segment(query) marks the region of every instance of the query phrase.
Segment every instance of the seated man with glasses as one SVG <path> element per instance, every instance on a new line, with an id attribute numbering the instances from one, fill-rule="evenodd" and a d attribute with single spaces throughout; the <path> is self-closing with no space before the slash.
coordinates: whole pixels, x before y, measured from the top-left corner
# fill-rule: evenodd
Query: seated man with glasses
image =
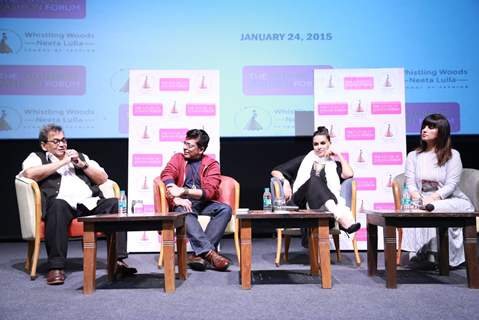
<path id="1" fill-rule="evenodd" d="M 166 184 L 170 208 L 179 212 L 183 211 L 187 212 L 186 223 L 187 236 L 194 251 L 194 255 L 189 255 L 187 262 L 190 268 L 199 271 L 204 271 L 209 263 L 215 270 L 224 271 L 229 267 L 231 261 L 217 253 L 217 247 L 231 218 L 232 210 L 230 206 L 216 201 L 219 196 L 219 187 L 221 180 L 220 166 L 216 160 L 204 154 L 209 142 L 209 135 L 202 129 L 192 129 L 187 132 L 183 147 L 183 153 L 176 153 L 167 164 L 161 175 L 161 179 Z M 212 218 L 204 232 L 198 220 L 198 215 L 208 215 Z"/>
<path id="2" fill-rule="evenodd" d="M 39 135 L 40 144 L 42 151 L 31 153 L 23 162 L 21 175 L 36 181 L 41 189 L 42 197 L 42 217 L 45 223 L 45 242 L 48 258 L 48 267 L 47 284 L 52 285 L 64 284 L 65 278 L 64 270 L 66 262 L 68 239 L 68 227 L 72 219 L 81 216 L 118 212 L 118 200 L 114 198 L 105 199 L 98 186 L 107 181 L 108 176 L 104 170 L 98 163 L 73 149 L 67 149 L 67 142 L 61 127 L 54 124 L 48 124 L 41 128 Z M 127 257 L 126 246 L 126 232 L 117 232 L 117 256 L 116 275 L 130 275 L 136 273 L 136 268 L 130 268 L 123 260 Z"/>

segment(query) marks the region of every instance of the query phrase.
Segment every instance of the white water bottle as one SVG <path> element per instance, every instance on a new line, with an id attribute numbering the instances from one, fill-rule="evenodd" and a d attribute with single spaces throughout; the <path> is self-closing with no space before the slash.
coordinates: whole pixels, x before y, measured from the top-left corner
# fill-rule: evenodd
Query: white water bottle
<path id="1" fill-rule="evenodd" d="M 121 214 L 127 214 L 128 210 L 127 209 L 127 198 L 126 194 L 124 190 L 121 190 L 120 193 L 120 197 L 118 203 L 118 213 Z"/>
<path id="2" fill-rule="evenodd" d="M 264 190 L 263 197 L 263 210 L 268 211 L 272 211 L 272 196 L 269 190 L 269 188 L 265 188 Z"/>

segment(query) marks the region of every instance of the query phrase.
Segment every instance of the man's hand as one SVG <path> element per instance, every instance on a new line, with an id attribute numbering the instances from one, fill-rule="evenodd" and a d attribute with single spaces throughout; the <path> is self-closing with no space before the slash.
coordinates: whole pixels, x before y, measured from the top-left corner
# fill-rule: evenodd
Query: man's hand
<path id="1" fill-rule="evenodd" d="M 192 212 L 192 204 L 190 200 L 176 197 L 173 200 L 173 204 L 174 202 L 175 206 L 180 206 L 184 208 L 187 212 Z"/>
<path id="2" fill-rule="evenodd" d="M 184 188 L 181 188 L 175 185 L 172 185 L 167 187 L 167 193 L 168 197 L 172 198 L 176 197 L 180 197 L 184 194 L 185 190 Z"/>
<path id="3" fill-rule="evenodd" d="M 71 160 L 67 162 L 69 162 L 71 161 L 75 167 L 81 169 L 85 167 L 86 165 L 86 163 L 79 158 L 79 154 L 76 150 L 72 149 L 68 149 L 65 155 L 65 158 L 69 158 Z"/>

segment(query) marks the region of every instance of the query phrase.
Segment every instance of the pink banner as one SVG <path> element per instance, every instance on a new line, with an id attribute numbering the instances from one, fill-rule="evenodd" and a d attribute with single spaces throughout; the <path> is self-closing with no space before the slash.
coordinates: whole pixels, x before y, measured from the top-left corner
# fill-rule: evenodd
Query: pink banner
<path id="1" fill-rule="evenodd" d="M 162 165 L 162 159 L 163 155 L 161 154 L 133 154 L 132 162 L 132 166 L 135 167 L 161 167 Z"/>
<path id="2" fill-rule="evenodd" d="M 376 210 L 387 210 L 394 209 L 395 207 L 394 203 L 389 203 L 391 202 L 385 203 L 380 203 L 378 202 L 373 204 L 373 208 Z"/>
<path id="3" fill-rule="evenodd" d="M 190 104 L 186 104 L 186 115 L 189 116 L 215 116 L 216 114 L 216 105 L 214 104 L 208 104 L 192 103 L 188 103 Z"/>
<path id="4" fill-rule="evenodd" d="M 321 115 L 347 115 L 348 113 L 348 103 L 321 103 L 319 104 L 318 105 L 318 114 Z"/>
<path id="5" fill-rule="evenodd" d="M 373 165 L 400 165 L 403 163 L 403 159 L 402 154 L 401 152 L 373 152 L 372 155 L 372 161 Z"/>
<path id="6" fill-rule="evenodd" d="M 177 128 L 173 129 L 160 129 L 159 132 L 159 140 L 162 141 L 182 141 L 185 139 L 186 133 L 189 130 L 186 128 Z"/>
<path id="7" fill-rule="evenodd" d="M 148 213 L 154 212 L 155 211 L 154 206 L 155 205 L 149 204 L 148 205 L 144 205 L 143 208 L 143 212 Z"/>
<path id="8" fill-rule="evenodd" d="M 374 78 L 372 77 L 345 77 L 344 80 L 344 88 L 347 90 L 367 90 L 374 89 Z"/>
<path id="9" fill-rule="evenodd" d="M 376 177 L 357 177 L 359 178 L 354 178 L 357 184 L 357 190 L 375 190 L 377 189 L 376 185 Z"/>
<path id="10" fill-rule="evenodd" d="M 356 232 L 356 237 L 357 241 L 367 241 L 367 228 L 362 228 Z"/>
<path id="11" fill-rule="evenodd" d="M 345 139 L 348 140 L 374 140 L 375 138 L 375 128 L 373 127 L 350 127 L 345 129 Z"/>
<path id="12" fill-rule="evenodd" d="M 0 95 L 55 95 L 59 96 L 68 95 L 84 95 L 86 84 L 86 70 L 84 66 L 48 66 L 26 65 L 4 65 L 0 67 Z"/>
<path id="13" fill-rule="evenodd" d="M 162 91 L 188 91 L 189 89 L 189 78 L 160 78 L 159 87 L 161 92 Z"/>
<path id="14" fill-rule="evenodd" d="M 397 101 L 393 101 L 389 102 L 372 102 L 371 105 L 371 113 L 374 114 L 401 114 L 401 102 Z"/>
<path id="15" fill-rule="evenodd" d="M 163 114 L 163 104 L 161 103 L 134 103 L 133 106 L 133 115 L 136 116 L 162 116 Z"/>

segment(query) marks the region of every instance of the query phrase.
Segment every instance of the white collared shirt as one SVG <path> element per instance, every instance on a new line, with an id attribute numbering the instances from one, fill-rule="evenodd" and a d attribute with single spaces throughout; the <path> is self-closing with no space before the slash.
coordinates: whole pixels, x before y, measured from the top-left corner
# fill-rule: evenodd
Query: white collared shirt
<path id="1" fill-rule="evenodd" d="M 80 178 L 75 174 L 75 168 L 72 163 L 70 163 L 57 169 L 57 173 L 61 175 L 60 189 L 56 198 L 66 200 L 72 208 L 76 208 L 78 203 L 82 203 L 90 210 L 96 207 L 99 197 L 92 197 L 92 192 L 88 185 Z M 36 153 L 32 153 L 22 162 L 22 170 L 18 175 L 23 175 L 24 170 L 33 167 L 42 165 L 42 162 Z M 84 155 L 86 161 L 88 165 L 104 171 L 104 170 L 96 161 L 92 160 L 86 155 Z M 53 163 L 60 160 L 48 151 L 45 156 Z"/>

